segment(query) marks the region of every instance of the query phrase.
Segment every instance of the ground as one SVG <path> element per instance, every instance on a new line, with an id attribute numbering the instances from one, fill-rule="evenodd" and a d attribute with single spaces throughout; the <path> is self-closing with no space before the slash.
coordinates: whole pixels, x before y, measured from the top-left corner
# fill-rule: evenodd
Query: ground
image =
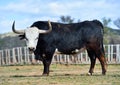
<path id="1" fill-rule="evenodd" d="M 120 85 L 120 65 L 108 65 L 108 71 L 106 75 L 104 77 L 101 73 L 101 68 L 99 64 L 95 66 L 95 71 L 93 75 L 92 76 L 88 76 L 87 74 L 90 65 L 67 65 L 53 64 L 55 65 L 51 65 L 50 70 L 50 75 L 48 76 L 41 76 L 43 69 L 43 65 L 34 65 L 16 66 L 4 66 L 0 67 L 0 85 Z"/>

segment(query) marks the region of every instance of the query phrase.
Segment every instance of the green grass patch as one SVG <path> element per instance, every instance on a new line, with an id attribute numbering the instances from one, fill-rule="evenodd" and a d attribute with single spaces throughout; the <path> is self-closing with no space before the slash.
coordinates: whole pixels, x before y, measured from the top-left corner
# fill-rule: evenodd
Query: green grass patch
<path id="1" fill-rule="evenodd" d="M 41 65 L 35 65 L 17 66 L 4 66 L 0 67 L 0 85 L 120 85 L 120 65 L 108 65 L 107 71 L 108 70 L 106 75 L 104 77 L 101 73 L 101 66 L 99 64 L 95 66 L 95 70 L 93 75 L 91 76 L 86 75 L 89 69 L 89 66 L 91 65 L 66 65 L 54 64 L 56 65 L 51 65 L 50 70 L 50 75 L 48 76 L 43 76 L 41 75 L 43 70 L 43 66 Z"/>

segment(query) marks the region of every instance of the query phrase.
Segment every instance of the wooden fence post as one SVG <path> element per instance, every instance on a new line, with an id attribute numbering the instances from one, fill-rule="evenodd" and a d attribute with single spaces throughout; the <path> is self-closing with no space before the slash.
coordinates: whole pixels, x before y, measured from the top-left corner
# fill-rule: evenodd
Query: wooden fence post
<path id="1" fill-rule="evenodd" d="M 108 64 L 110 61 L 110 45 L 108 45 L 108 50 L 107 48 L 108 52 L 107 55 L 108 53 Z"/>
<path id="2" fill-rule="evenodd" d="M 28 62 L 27 61 L 27 51 L 25 50 L 27 50 L 25 46 L 24 48 L 24 63 Z"/>
<path id="3" fill-rule="evenodd" d="M 2 65 L 5 65 L 5 62 L 3 50 L 1 51 L 1 55 L 2 59 L 1 57 L 2 61 Z"/>
<path id="4" fill-rule="evenodd" d="M 2 61 L 1 50 L 0 53 L 0 67 L 2 65 Z"/>
<path id="5" fill-rule="evenodd" d="M 27 64 L 30 64 L 30 57 L 29 52 L 30 51 L 26 50 L 27 56 Z M 26 47 L 26 49 L 27 49 L 27 48 Z"/>
<path id="6" fill-rule="evenodd" d="M 9 49 L 6 49 L 5 51 L 5 55 L 4 58 L 5 56 L 5 61 L 6 65 L 10 65 L 10 53 Z"/>
<path id="7" fill-rule="evenodd" d="M 113 45 L 111 45 L 111 50 L 110 55 L 111 53 L 110 57 L 111 61 L 110 62 L 111 64 L 114 60 L 113 59 Z"/>
<path id="8" fill-rule="evenodd" d="M 10 49 L 7 49 L 8 61 L 8 65 L 12 64 L 11 63 L 10 54 Z"/>
<path id="9" fill-rule="evenodd" d="M 13 48 L 12 51 L 12 56 L 10 57 L 13 57 L 13 64 L 17 64 L 16 56 L 15 52 L 15 48 Z"/>
<path id="10" fill-rule="evenodd" d="M 60 63 L 62 63 L 62 58 L 60 54 L 59 57 Z"/>
<path id="11" fill-rule="evenodd" d="M 116 53 L 118 53 L 116 55 L 117 59 L 117 63 L 120 63 L 120 45 L 118 44 L 119 45 L 115 45 L 117 46 L 116 51 L 117 49 Z"/>
<path id="12" fill-rule="evenodd" d="M 81 61 L 81 63 L 84 63 L 83 54 L 84 53 L 80 53 Z"/>
<path id="13" fill-rule="evenodd" d="M 35 59 L 34 54 L 33 52 L 31 55 L 32 57 L 31 62 L 33 63 Z"/>
<path id="14" fill-rule="evenodd" d="M 19 48 L 17 46 L 16 51 L 17 49 L 17 54 L 16 55 L 18 64 L 20 64 L 19 52 Z"/>
<path id="15" fill-rule="evenodd" d="M 20 60 L 21 64 L 23 64 L 23 56 L 22 51 L 22 47 L 19 47 L 19 48 Z"/>

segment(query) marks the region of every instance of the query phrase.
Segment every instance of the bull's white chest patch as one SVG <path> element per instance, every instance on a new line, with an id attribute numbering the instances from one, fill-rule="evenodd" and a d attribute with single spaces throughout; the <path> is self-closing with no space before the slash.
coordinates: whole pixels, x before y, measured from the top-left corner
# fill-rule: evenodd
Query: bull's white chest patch
<path id="1" fill-rule="evenodd" d="M 87 48 L 84 47 L 80 49 L 76 49 L 72 51 L 71 52 L 72 55 L 81 53 L 82 52 Z M 61 52 L 56 48 L 54 55 L 61 54 L 67 54 L 62 52 Z"/>

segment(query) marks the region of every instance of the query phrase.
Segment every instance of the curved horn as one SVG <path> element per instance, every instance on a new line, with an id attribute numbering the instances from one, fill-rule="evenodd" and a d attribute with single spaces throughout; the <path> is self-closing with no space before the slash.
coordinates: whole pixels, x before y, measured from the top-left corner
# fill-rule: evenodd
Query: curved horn
<path id="1" fill-rule="evenodd" d="M 24 34 L 24 31 L 19 31 L 15 30 L 15 22 L 14 20 L 12 27 L 12 31 L 15 33 L 20 34 Z"/>
<path id="2" fill-rule="evenodd" d="M 47 30 L 39 30 L 39 33 L 43 34 L 50 33 L 48 32 L 52 31 L 52 26 L 50 21 L 48 20 L 49 29 Z"/>

